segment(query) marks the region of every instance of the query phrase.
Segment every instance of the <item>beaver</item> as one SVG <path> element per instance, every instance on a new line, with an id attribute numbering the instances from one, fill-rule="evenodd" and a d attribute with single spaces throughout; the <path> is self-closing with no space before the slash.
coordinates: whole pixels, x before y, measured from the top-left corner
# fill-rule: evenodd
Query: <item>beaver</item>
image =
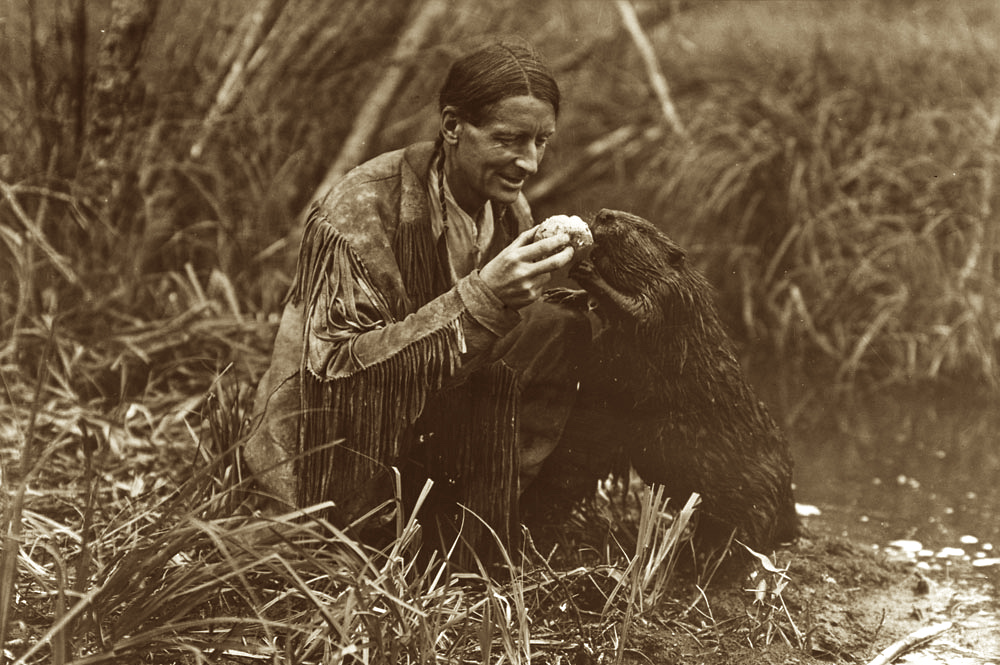
<path id="1" fill-rule="evenodd" d="M 630 465 L 646 483 L 662 483 L 674 506 L 682 505 L 694 491 L 703 499 L 694 536 L 695 548 L 705 553 L 723 551 L 733 537 L 760 553 L 797 536 L 798 524 L 792 489 L 793 463 L 786 438 L 747 381 L 714 305 L 714 291 L 704 276 L 688 264 L 684 250 L 649 221 L 626 212 L 602 209 L 590 224 L 595 244 L 589 259 L 575 266 L 569 275 L 586 291 L 553 290 L 546 297 L 551 301 L 582 307 L 588 299 L 606 325 L 595 343 L 595 363 L 581 383 L 577 404 L 556 450 L 545 465 L 536 486 L 534 501 L 558 504 L 551 492 L 558 491 L 574 500 L 594 491 L 594 481 Z"/>

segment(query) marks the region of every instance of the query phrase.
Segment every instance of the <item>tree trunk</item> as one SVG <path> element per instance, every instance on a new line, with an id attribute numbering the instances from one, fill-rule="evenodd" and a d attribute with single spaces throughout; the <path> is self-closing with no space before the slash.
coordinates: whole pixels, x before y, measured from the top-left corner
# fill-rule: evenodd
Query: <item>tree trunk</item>
<path id="1" fill-rule="evenodd" d="M 137 78 L 137 65 L 158 9 L 159 0 L 113 0 L 110 21 L 104 32 L 99 49 L 88 102 L 89 121 L 86 133 L 87 143 L 84 155 L 85 171 L 92 171 L 94 178 L 92 185 L 99 209 L 103 209 L 113 221 L 125 193 L 126 164 L 131 158 L 127 129 L 141 105 L 144 94 L 143 87 Z"/>

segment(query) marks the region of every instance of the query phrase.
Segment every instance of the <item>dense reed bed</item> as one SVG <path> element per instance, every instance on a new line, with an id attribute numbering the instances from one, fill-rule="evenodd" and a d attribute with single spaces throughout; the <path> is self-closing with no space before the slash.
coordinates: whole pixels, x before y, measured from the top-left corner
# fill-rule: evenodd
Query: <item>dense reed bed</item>
<path id="1" fill-rule="evenodd" d="M 22 663 L 271 663 L 588 662 L 621 662 L 631 623 L 654 608 L 670 607 L 673 621 L 684 623 L 693 611 L 668 598 L 696 498 L 675 517 L 658 491 L 638 498 L 624 487 L 608 488 L 622 503 L 596 503 L 591 517 L 606 525 L 603 553 L 542 555 L 529 537 L 521 554 L 504 553 L 502 561 L 459 571 L 450 562 L 454 550 L 421 557 L 420 500 L 411 515 L 391 502 L 377 512 L 395 518 L 396 538 L 386 550 L 371 549 L 321 518 L 323 504 L 295 514 L 262 517 L 240 475 L 238 456 L 232 446 L 245 413 L 239 392 L 218 389 L 209 400 L 195 446 L 178 446 L 172 435 L 153 433 L 99 429 L 82 417 L 56 431 L 39 403 L 30 417 L 33 426 L 22 440 L 27 475 L 12 474 L 9 480 L 18 490 L 4 503 L 10 523 L 0 561 L 3 661 Z M 788 630 L 786 617 L 749 620 L 744 630 Z M 51 442 L 33 453 L 29 444 L 36 422 Z M 616 543 L 615 532 L 636 542 L 631 553 Z M 638 515 L 638 530 L 621 529 L 632 510 Z M 585 530 L 590 537 L 600 532 L 591 520 Z"/>
<path id="2" fill-rule="evenodd" d="M 990 0 L 881 2 L 636 3 L 639 24 L 657 51 L 658 71 L 643 60 L 613 3 L 509 0 L 488 3 L 279 0 L 156 3 L 57 1 L 4 4 L 0 18 L 0 370 L 0 451 L 4 537 L 0 568 L 0 662 L 528 662 L 607 662 L 627 656 L 627 632 L 641 620 L 681 625 L 711 649 L 723 628 L 753 643 L 778 639 L 801 648 L 806 640 L 781 604 L 782 569 L 763 565 L 779 593 L 756 597 L 755 612 L 723 627 L 701 601 L 677 605 L 669 592 L 686 514 L 671 523 L 654 493 L 599 504 L 614 517 L 577 535 L 605 543 L 561 570 L 549 553 L 529 552 L 506 568 L 457 572 L 442 558 L 417 563 L 418 530 L 411 516 L 399 515 L 397 544 L 390 552 L 369 552 L 320 519 L 256 521 L 233 451 L 253 386 L 263 369 L 291 270 L 300 215 L 324 180 L 379 151 L 434 137 L 435 92 L 452 57 L 492 35 L 515 35 L 536 45 L 552 63 L 568 97 L 558 135 L 531 195 L 539 215 L 622 207 L 656 220 L 685 246 L 716 285 L 732 331 L 748 355 L 841 385 L 959 381 L 998 388 L 1000 241 L 997 230 L 1000 110 L 1000 12 Z M 672 124 L 649 87 L 661 75 L 682 125 Z"/>
<path id="3" fill-rule="evenodd" d="M 998 383 L 997 281 L 1000 276 L 997 205 L 1000 47 L 993 33 L 973 27 L 997 26 L 996 8 L 985 3 L 839 3 L 836 8 L 815 3 L 731 3 L 721 10 L 694 7 L 662 32 L 664 70 L 687 128 L 687 139 L 667 130 L 648 104 L 641 113 L 624 111 L 623 129 L 608 139 L 595 163 L 574 166 L 575 177 L 585 176 L 574 200 L 580 207 L 620 206 L 651 217 L 689 248 L 717 287 L 732 330 L 758 358 L 775 357 L 826 382 L 848 386 L 956 381 L 996 390 Z M 553 187 L 552 198 L 568 194 Z"/>

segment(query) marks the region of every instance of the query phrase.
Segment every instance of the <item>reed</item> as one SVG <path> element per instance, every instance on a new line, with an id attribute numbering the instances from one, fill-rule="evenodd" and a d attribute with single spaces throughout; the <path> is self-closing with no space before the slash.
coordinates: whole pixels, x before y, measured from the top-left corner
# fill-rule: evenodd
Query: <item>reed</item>
<path id="1" fill-rule="evenodd" d="M 872 381 L 901 383 L 968 378 L 997 387 L 997 234 L 990 221 L 996 217 L 997 54 L 989 28 L 1000 22 L 994 4 L 977 0 L 947 5 L 846 2 L 836 11 L 817 2 L 780 2 L 638 14 L 656 52 L 686 136 L 670 131 L 642 73 L 650 66 L 649 53 L 637 54 L 616 14 L 552 0 L 560 20 L 540 24 L 514 0 L 476 11 L 457 5 L 448 24 L 427 30 L 422 46 L 397 63 L 393 39 L 418 18 L 405 4 L 354 0 L 340 12 L 313 0 L 261 1 L 248 13 L 237 3 L 180 3 L 172 20 L 132 12 L 135 65 L 108 57 L 95 26 L 108 22 L 103 10 L 80 2 L 12 12 L 4 23 L 1 113 L 9 130 L 0 139 L 3 191 L 0 261 L 11 278 L 0 289 L 0 321 L 12 343 L 31 316 L 75 308 L 65 325 L 79 327 L 83 343 L 108 311 L 133 320 L 162 320 L 193 272 L 202 283 L 235 283 L 229 309 L 258 322 L 276 314 L 289 281 L 299 216 L 338 154 L 337 146 L 357 143 L 355 114 L 382 85 L 381 73 L 406 71 L 381 123 L 365 129 L 369 154 L 433 134 L 434 92 L 450 57 L 488 27 L 525 35 L 552 57 L 569 98 L 556 140 L 538 189 L 537 214 L 618 206 L 656 220 L 691 249 L 719 289 L 733 332 L 759 355 L 777 354 L 843 385 Z M 127 105 L 103 105 L 86 72 L 124 83 Z M 577 36 L 582 47 L 567 48 L 558 29 Z"/>
<path id="2" fill-rule="evenodd" d="M 625 644 L 630 620 L 649 613 L 668 588 L 672 562 L 684 544 L 675 539 L 685 525 L 665 517 L 662 498 L 647 500 L 634 558 L 608 561 L 601 567 L 558 571 L 530 549 L 516 560 L 506 551 L 500 569 L 478 561 L 476 571 L 458 571 L 448 562 L 454 551 L 418 558 L 420 498 L 411 514 L 398 514 L 396 539 L 384 550 L 372 550 L 319 517 L 327 506 L 319 505 L 293 514 L 264 516 L 254 512 L 252 495 L 230 467 L 234 457 L 217 453 L 208 465 L 198 459 L 186 479 L 169 492 L 150 492 L 118 501 L 117 509 L 47 518 L 21 496 L 20 532 L 8 532 L 8 541 L 20 540 L 22 547 L 4 548 L 4 581 L 13 614 L 23 628 L 12 633 L 8 616 L 3 637 L 11 660 L 18 663 L 178 662 L 249 658 L 292 663 L 329 662 L 435 662 L 440 659 L 479 662 L 555 662 L 585 647 L 594 655 L 613 648 L 592 639 L 621 622 L 619 647 Z M 538 615 L 552 605 L 576 602 L 569 589 L 585 579 L 619 580 L 599 615 L 561 625 L 565 612 L 539 624 Z M 205 450 L 224 446 L 243 416 L 234 402 L 210 400 L 205 416 Z M 109 498 L 103 481 L 85 477 L 77 491 Z M 61 446 L 48 452 L 50 461 L 65 453 Z M 400 510 L 398 501 L 382 508 Z"/>
<path id="3" fill-rule="evenodd" d="M 449 562 L 454 552 L 417 556 L 420 546 L 419 499 L 412 513 L 404 514 L 399 500 L 373 512 L 396 510 L 397 537 L 386 550 L 368 548 L 321 518 L 325 504 L 299 513 L 264 517 L 255 510 L 255 495 L 242 476 L 237 446 L 247 417 L 249 390 L 229 369 L 216 376 L 197 400 L 183 397 L 206 377 L 190 378 L 181 392 L 151 389 L 146 400 L 108 414 L 76 392 L 97 358 L 74 351 L 73 341 L 58 324 L 48 330 L 38 377 L 30 387 L 5 372 L 8 402 L 0 412 L 0 426 L 21 432 L 18 456 L 4 449 L 5 537 L 0 573 L 5 610 L 0 632 L 5 661 L 18 663 L 207 662 L 220 659 L 283 662 L 433 662 L 439 659 L 478 662 L 558 662 L 575 654 L 613 652 L 600 636 L 612 632 L 627 636 L 616 624 L 653 611 L 648 598 L 637 607 L 626 557 L 612 551 L 598 566 L 563 568 L 528 547 L 520 556 L 505 551 L 501 568 L 479 562 L 475 571 L 459 571 Z M 224 288 L 211 297 L 177 275 L 182 321 L 139 329 L 128 341 L 138 355 L 178 352 L 178 328 L 195 331 L 201 319 L 187 313 L 227 310 Z M 553 609 L 577 603 L 572 590 L 583 584 L 607 585 L 621 579 L 614 606 L 596 615 Z M 639 552 L 655 550 L 658 558 L 677 554 L 646 540 L 661 532 L 659 511 L 647 512 L 644 532 L 631 535 Z M 196 369 L 192 364 L 172 377 L 177 382 Z M 7 459 L 21 459 L 21 468 L 8 470 Z M 629 530 L 627 518 L 615 528 Z"/>
<path id="4" fill-rule="evenodd" d="M 667 143 L 661 150 L 645 149 L 634 168 L 644 175 L 666 228 L 689 241 L 718 289 L 732 328 L 739 336 L 803 367 L 813 365 L 835 383 L 915 383 L 961 377 L 993 390 L 999 385 L 996 330 L 998 245 L 995 231 L 997 162 L 994 150 L 999 120 L 992 74 L 1000 70 L 996 50 L 986 50 L 985 35 L 966 32 L 968 18 L 986 6 L 967 2 L 945 11 L 927 6 L 916 18 L 898 17 L 873 33 L 863 27 L 871 16 L 857 3 L 831 17 L 821 30 L 808 20 L 818 9 L 803 3 L 775 25 L 763 9 L 744 7 L 714 25 L 714 38 L 749 45 L 715 55 L 730 58 L 730 75 L 690 102 L 692 141 Z M 888 53 L 874 52 L 874 43 L 899 44 Z M 913 39 L 915 33 L 935 35 L 933 39 Z"/>

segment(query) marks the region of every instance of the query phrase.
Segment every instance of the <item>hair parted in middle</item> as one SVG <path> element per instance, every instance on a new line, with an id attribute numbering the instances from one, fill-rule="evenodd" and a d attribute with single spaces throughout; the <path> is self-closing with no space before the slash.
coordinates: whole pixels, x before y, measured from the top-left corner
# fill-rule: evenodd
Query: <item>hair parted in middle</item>
<path id="1" fill-rule="evenodd" d="M 454 62 L 439 93 L 439 110 L 449 106 L 454 108 L 459 117 L 477 126 L 483 123 L 494 106 L 505 99 L 518 96 L 530 96 L 549 103 L 558 118 L 560 99 L 559 88 L 550 71 L 535 51 L 527 46 L 506 42 L 496 42 L 474 51 Z"/>

